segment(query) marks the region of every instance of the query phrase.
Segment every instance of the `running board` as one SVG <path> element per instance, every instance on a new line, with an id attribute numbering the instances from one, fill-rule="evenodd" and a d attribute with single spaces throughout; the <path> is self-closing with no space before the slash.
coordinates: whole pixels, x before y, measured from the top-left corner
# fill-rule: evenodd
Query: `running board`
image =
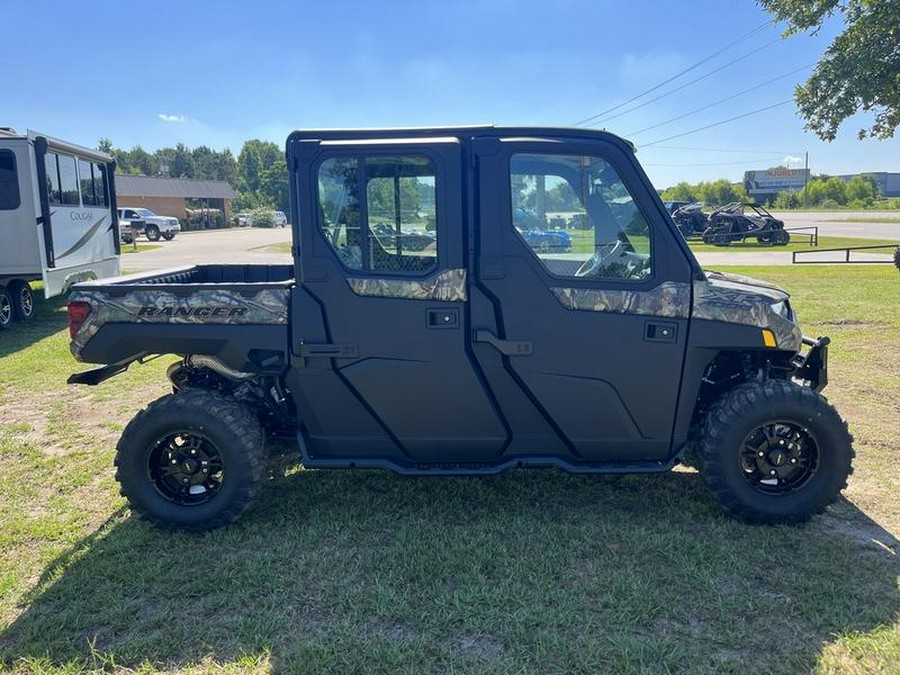
<path id="1" fill-rule="evenodd" d="M 311 458 L 306 451 L 305 443 L 301 443 L 301 462 L 306 469 L 383 469 L 404 475 L 460 476 L 471 475 L 494 475 L 517 468 L 556 468 L 569 473 L 594 474 L 662 473 L 671 470 L 678 462 L 677 457 L 664 461 L 620 462 L 571 462 L 559 457 L 551 456 L 524 456 L 508 458 L 495 462 L 400 462 L 384 458 L 357 457 L 339 458 Z"/>

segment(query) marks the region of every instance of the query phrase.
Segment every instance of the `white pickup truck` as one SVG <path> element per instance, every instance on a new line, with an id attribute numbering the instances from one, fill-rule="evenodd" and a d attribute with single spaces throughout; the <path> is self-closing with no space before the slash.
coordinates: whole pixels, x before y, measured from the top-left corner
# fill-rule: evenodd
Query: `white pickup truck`
<path id="1" fill-rule="evenodd" d="M 143 232 L 149 241 L 157 241 L 161 237 L 167 241 L 172 240 L 181 228 L 178 219 L 173 217 L 161 216 L 146 208 L 123 207 L 118 209 L 118 216 L 120 221 L 130 221 L 137 234 Z"/>

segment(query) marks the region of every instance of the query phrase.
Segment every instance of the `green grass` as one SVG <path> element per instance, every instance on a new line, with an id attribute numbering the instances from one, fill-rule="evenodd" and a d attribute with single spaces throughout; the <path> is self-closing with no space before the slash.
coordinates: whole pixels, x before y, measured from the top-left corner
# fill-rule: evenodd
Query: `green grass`
<path id="1" fill-rule="evenodd" d="M 732 242 L 727 248 L 703 243 L 697 240 L 688 241 L 690 248 L 696 252 L 714 252 L 781 251 L 807 250 L 861 246 L 893 246 L 900 245 L 900 240 L 856 238 L 831 236 L 819 236 L 818 241 L 818 247 L 809 246 L 808 238 L 800 233 L 792 234 L 792 240 L 787 246 L 774 246 L 759 243 L 754 239 L 749 239 L 744 242 Z M 883 253 L 890 253 L 887 249 Z M 876 254 L 881 251 L 872 251 Z"/>
<path id="2" fill-rule="evenodd" d="M 116 490 L 111 464 L 117 435 L 137 409 L 168 391 L 164 371 L 171 358 L 150 362 L 94 388 L 65 385 L 68 373 L 85 368 L 69 358 L 62 308 L 42 302 L 35 323 L 0 335 L 0 672 L 164 671 L 193 672 L 461 673 L 896 672 L 900 657 L 900 564 L 893 534 L 900 533 L 897 423 L 900 418 L 900 276 L 892 267 L 730 268 L 789 287 L 807 334 L 832 336 L 829 395 L 850 422 L 859 458 L 845 499 L 806 526 L 752 528 L 723 514 L 690 470 L 652 477 L 597 478 L 534 470 L 483 478 L 411 479 L 374 471 L 304 471 L 292 453 L 273 451 L 269 479 L 257 506 L 236 525 L 201 536 L 161 532 L 133 518 Z"/>
<path id="3" fill-rule="evenodd" d="M 138 253 L 151 250 L 158 249 L 163 246 L 159 244 L 138 244 L 136 248 L 133 244 L 124 244 L 123 242 L 121 249 L 123 253 Z"/>

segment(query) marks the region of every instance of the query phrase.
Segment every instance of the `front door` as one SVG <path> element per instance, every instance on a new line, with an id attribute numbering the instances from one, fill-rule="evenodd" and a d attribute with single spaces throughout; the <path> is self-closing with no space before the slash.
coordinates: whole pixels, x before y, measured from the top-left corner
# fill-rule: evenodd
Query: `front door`
<path id="1" fill-rule="evenodd" d="M 386 458 L 400 463 L 486 461 L 499 456 L 509 439 L 507 430 L 481 378 L 469 348 L 468 279 L 464 253 L 465 236 L 460 143 L 455 138 L 400 142 L 304 141 L 293 153 L 292 189 L 300 216 L 295 235 L 301 246 L 292 324 L 295 362 L 292 379 L 311 459 L 344 461 L 366 466 L 365 457 Z"/>
<path id="2" fill-rule="evenodd" d="M 673 238 L 673 231 L 649 193 L 650 184 L 628 152 L 609 142 L 570 143 L 489 139 L 475 140 L 481 200 L 477 291 L 473 292 L 474 352 L 510 423 L 514 440 L 510 452 L 568 454 L 577 461 L 649 461 L 665 459 L 669 453 L 687 335 L 690 300 L 690 267 Z"/>

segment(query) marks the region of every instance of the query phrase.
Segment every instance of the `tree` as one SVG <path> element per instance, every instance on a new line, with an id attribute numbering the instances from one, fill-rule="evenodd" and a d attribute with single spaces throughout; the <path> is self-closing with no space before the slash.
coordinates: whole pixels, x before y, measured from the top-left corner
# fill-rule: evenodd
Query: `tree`
<path id="1" fill-rule="evenodd" d="M 895 0 L 756 0 L 780 22 L 787 22 L 786 36 L 806 31 L 816 33 L 827 19 L 835 15 L 841 15 L 845 24 L 844 31 L 836 37 L 816 66 L 806 83 L 797 87 L 795 97 L 800 114 L 808 128 L 824 140 L 833 141 L 842 122 L 861 110 L 875 114 L 871 128 L 858 131 L 858 138 L 891 139 L 900 121 L 900 3 Z"/>
<path id="2" fill-rule="evenodd" d="M 663 191 L 662 195 L 662 199 L 666 201 L 680 201 L 693 202 L 698 201 L 694 186 L 683 181 Z"/>

